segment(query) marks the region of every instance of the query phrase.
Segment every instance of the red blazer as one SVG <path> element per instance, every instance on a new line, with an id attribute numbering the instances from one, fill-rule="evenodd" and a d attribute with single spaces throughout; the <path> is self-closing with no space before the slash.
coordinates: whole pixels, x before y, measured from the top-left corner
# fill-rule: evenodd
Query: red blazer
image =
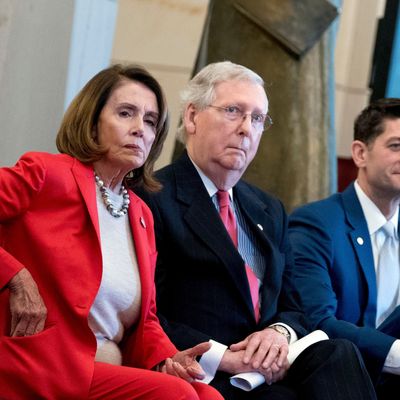
<path id="1" fill-rule="evenodd" d="M 26 153 L 13 168 L 0 168 L 0 398 L 11 399 L 83 399 L 88 397 L 93 371 L 96 341 L 88 325 L 87 318 L 101 281 L 102 265 L 95 186 L 92 166 L 88 166 L 67 155 L 40 153 Z M 154 277 L 156 254 L 152 215 L 146 205 L 134 194 L 130 192 L 129 218 L 133 234 L 142 287 L 142 298 L 140 320 L 124 339 L 122 347 L 124 364 L 141 368 L 151 368 L 177 351 L 160 326 L 156 315 Z M 48 310 L 45 329 L 41 333 L 27 337 L 9 337 L 10 324 L 9 291 L 3 289 L 8 282 L 22 267 L 26 267 L 34 277 Z"/>

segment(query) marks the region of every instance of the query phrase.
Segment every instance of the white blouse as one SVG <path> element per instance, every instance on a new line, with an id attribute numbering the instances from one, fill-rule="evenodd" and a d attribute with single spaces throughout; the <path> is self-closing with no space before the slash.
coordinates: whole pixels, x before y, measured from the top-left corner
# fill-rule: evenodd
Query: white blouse
<path id="1" fill-rule="evenodd" d="M 96 361 L 106 362 L 112 364 L 121 365 L 122 357 L 118 345 L 123 337 L 125 330 L 130 328 L 137 321 L 140 312 L 141 296 L 141 288 L 138 267 L 131 229 L 127 215 L 116 219 L 107 211 L 98 188 L 96 186 L 97 202 L 103 264 L 103 272 L 100 287 L 94 302 L 90 310 L 88 319 L 89 325 L 96 337 L 97 343 Z M 110 191 L 110 199 L 118 209 L 122 203 L 122 196 Z"/>

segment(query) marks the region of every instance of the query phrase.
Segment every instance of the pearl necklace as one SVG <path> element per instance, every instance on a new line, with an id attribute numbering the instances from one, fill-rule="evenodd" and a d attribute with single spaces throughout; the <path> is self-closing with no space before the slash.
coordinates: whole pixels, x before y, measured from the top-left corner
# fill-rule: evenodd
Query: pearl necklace
<path id="1" fill-rule="evenodd" d="M 94 172 L 96 184 L 98 187 L 104 203 L 106 207 L 109 212 L 113 217 L 118 218 L 126 215 L 130 204 L 129 196 L 128 192 L 122 184 L 121 186 L 119 194 L 123 196 L 123 201 L 120 209 L 116 209 L 109 197 L 110 197 L 109 190 L 105 187 L 104 183 L 96 173 Z"/>

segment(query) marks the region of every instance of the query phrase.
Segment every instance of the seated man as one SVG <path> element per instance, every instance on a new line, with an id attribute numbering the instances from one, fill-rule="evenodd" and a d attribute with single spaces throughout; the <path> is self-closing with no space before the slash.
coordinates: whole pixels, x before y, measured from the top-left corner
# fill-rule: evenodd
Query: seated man
<path id="1" fill-rule="evenodd" d="M 322 341 L 311 346 L 300 355 L 290 367 L 287 360 L 288 344 L 310 332 L 297 305 L 295 289 L 289 283 L 293 265 L 287 237 L 287 219 L 282 205 L 277 199 L 240 180 L 242 175 L 255 155 L 263 132 L 272 122 L 268 114 L 268 102 L 261 78 L 250 69 L 228 62 L 219 62 L 205 67 L 189 83 L 183 94 L 183 129 L 187 149 L 181 158 L 156 174 L 164 188 L 157 194 L 141 194 L 153 211 L 158 252 L 156 275 L 159 315 L 164 329 L 178 348 L 185 348 L 212 339 L 212 349 L 201 358 L 200 363 L 209 375 L 209 381 L 228 399 L 363 399 L 375 398 L 373 387 L 356 347 L 348 341 Z M 249 393 L 232 386 L 229 379 L 233 374 L 255 370 L 264 375 L 266 382 Z"/>
<path id="2" fill-rule="evenodd" d="M 354 342 L 359 348 L 377 388 L 378 399 L 393 399 L 389 390 L 400 389 L 400 317 L 399 299 L 400 275 L 398 229 L 400 192 L 400 99 L 381 99 L 365 108 L 355 121 L 352 148 L 352 157 L 358 169 L 357 179 L 344 192 L 299 208 L 290 217 L 290 237 L 295 258 L 295 285 L 300 291 L 303 308 L 314 328 L 323 329 L 331 338 L 346 338 Z M 386 234 L 390 227 L 392 236 Z"/>

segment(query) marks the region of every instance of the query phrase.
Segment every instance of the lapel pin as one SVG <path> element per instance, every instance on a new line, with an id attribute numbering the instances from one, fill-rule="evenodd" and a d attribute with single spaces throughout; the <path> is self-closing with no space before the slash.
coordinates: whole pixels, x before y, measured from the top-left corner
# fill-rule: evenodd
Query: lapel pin
<path id="1" fill-rule="evenodd" d="M 364 243 L 364 241 L 362 237 L 357 237 L 357 239 L 356 240 L 359 245 L 363 245 Z"/>
<path id="2" fill-rule="evenodd" d="M 143 217 L 140 217 L 140 222 L 142 226 L 142 227 L 146 229 L 146 225 L 145 221 Z"/>
<path id="3" fill-rule="evenodd" d="M 257 224 L 257 226 L 262 232 L 263 230 L 263 226 L 261 224 Z"/>

